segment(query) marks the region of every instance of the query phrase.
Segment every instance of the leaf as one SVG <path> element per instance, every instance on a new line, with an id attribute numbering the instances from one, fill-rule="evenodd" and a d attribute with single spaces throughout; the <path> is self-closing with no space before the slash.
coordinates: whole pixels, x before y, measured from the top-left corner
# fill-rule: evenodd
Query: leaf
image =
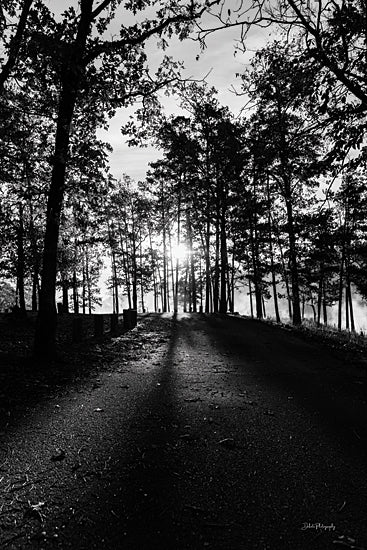
<path id="1" fill-rule="evenodd" d="M 55 462 L 60 461 L 65 459 L 66 455 L 65 451 L 63 449 L 57 448 L 55 454 L 52 455 L 51 460 L 51 461 Z"/>
<path id="2" fill-rule="evenodd" d="M 236 441 L 232 438 L 226 438 L 224 439 L 219 441 L 219 445 L 220 445 L 228 449 L 234 449 L 236 445 L 235 442 Z"/>
<path id="3" fill-rule="evenodd" d="M 25 510 L 24 515 L 24 519 L 36 519 L 42 523 L 44 518 L 43 519 L 43 515 L 41 512 L 41 508 L 45 507 L 45 502 L 41 501 L 36 504 L 31 504 L 28 500 L 28 508 Z"/>

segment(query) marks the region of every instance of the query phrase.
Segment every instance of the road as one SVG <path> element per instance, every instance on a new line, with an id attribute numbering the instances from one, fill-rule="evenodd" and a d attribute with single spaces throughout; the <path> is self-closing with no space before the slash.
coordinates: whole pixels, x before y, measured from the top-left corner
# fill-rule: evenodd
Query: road
<path id="1" fill-rule="evenodd" d="M 0 511 L 0 548 L 98 550 L 194 550 L 204 548 L 216 550 L 290 550 L 340 548 L 367 548 L 367 510 L 366 443 L 367 437 L 366 372 L 339 354 L 277 326 L 241 318 L 191 314 L 143 316 L 136 330 L 102 344 L 88 344 L 101 357 L 100 368 L 66 386 L 50 387 L 46 396 L 25 406 L 1 435 L 0 456 L 0 488 L 3 496 Z"/>

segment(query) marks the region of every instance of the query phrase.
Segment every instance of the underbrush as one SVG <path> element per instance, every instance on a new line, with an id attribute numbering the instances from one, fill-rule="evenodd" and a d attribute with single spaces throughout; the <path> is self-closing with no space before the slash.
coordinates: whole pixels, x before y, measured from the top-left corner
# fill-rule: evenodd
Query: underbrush
<path id="1" fill-rule="evenodd" d="M 362 354 L 367 352 L 367 337 L 362 331 L 359 333 L 346 330 L 339 330 L 333 326 L 317 325 L 312 319 L 305 319 L 301 326 L 295 326 L 289 323 L 278 323 L 273 319 L 268 318 L 264 321 L 276 325 L 284 329 L 303 335 L 308 338 L 318 341 L 333 349 L 338 349 Z"/>

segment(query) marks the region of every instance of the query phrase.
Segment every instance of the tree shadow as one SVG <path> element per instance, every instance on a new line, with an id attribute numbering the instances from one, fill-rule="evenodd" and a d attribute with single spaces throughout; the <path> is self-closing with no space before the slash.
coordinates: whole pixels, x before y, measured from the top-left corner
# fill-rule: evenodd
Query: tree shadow
<path id="1" fill-rule="evenodd" d="M 317 415 L 319 424 L 324 423 L 337 439 L 343 442 L 348 441 L 351 450 L 361 451 L 363 440 L 367 437 L 366 422 L 365 390 L 367 378 L 366 373 L 361 370 L 359 375 L 365 381 L 359 384 L 355 383 L 356 371 L 347 356 L 340 352 L 326 347 L 299 334 L 255 320 L 231 317 L 208 316 L 206 322 L 211 329 L 213 343 L 223 355 L 230 354 L 232 362 L 236 365 L 236 375 L 233 379 L 234 384 L 239 383 L 238 374 L 243 373 L 244 384 L 263 380 L 262 385 L 275 395 L 282 395 L 286 400 L 289 396 L 307 409 L 311 415 Z M 227 383 L 231 381 L 229 376 Z"/>
<path id="2" fill-rule="evenodd" d="M 3 431 L 20 421 L 26 408 L 35 405 L 44 398 L 59 395 L 69 387 L 76 384 L 80 385 L 88 378 L 97 376 L 99 371 L 103 370 L 103 364 L 108 365 L 113 353 L 105 352 L 102 358 L 98 346 L 111 341 L 111 335 L 107 333 L 102 338 L 87 338 L 78 343 L 71 343 L 71 329 L 69 335 L 62 334 L 57 343 L 57 351 L 55 359 L 43 362 L 33 357 L 33 343 L 35 327 L 35 316 L 30 316 L 20 319 L 9 314 L 0 316 L 0 340 L 1 344 L 0 359 L 0 430 Z M 115 336 L 120 336 L 128 331 L 121 327 Z"/>
<path id="3" fill-rule="evenodd" d="M 175 359 L 179 322 L 176 315 L 173 315 L 171 332 L 167 349 L 163 360 L 156 371 L 143 400 L 139 401 L 138 409 L 129 423 L 128 433 L 122 434 L 124 428 L 121 425 L 121 442 L 118 444 L 119 430 L 115 427 L 116 441 L 113 454 L 109 463 L 111 467 L 97 487 L 89 492 L 81 504 L 91 519 L 87 526 L 80 523 L 78 516 L 71 518 L 66 535 L 68 543 L 77 549 L 82 540 L 83 548 L 93 548 L 96 541 L 104 548 L 124 548 L 144 550 L 159 548 L 177 548 L 177 527 L 176 520 L 177 496 L 175 492 L 175 478 L 182 467 L 177 450 L 181 443 L 179 439 L 179 423 L 180 405 L 176 397 L 175 380 Z M 130 448 L 125 442 L 133 437 L 134 444 Z M 98 510 L 95 514 L 94 507 L 98 501 Z"/>

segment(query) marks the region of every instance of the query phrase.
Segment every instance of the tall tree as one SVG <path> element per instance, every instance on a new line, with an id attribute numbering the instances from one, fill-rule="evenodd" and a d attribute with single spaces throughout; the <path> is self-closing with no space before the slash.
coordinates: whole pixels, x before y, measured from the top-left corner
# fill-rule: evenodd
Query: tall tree
<path id="1" fill-rule="evenodd" d="M 42 55 L 44 60 L 52 64 L 58 83 L 57 123 L 51 182 L 48 195 L 40 303 L 35 342 L 35 354 L 46 355 L 54 354 L 56 325 L 55 292 L 56 288 L 57 254 L 60 220 L 64 196 L 71 128 L 76 106 L 83 97 L 90 109 L 92 102 L 102 104 L 111 115 L 114 106 L 127 104 L 138 95 L 147 95 L 175 77 L 166 62 L 158 71 L 157 80 L 152 80 L 146 69 L 146 56 L 143 50 L 144 44 L 150 37 L 177 34 L 182 38 L 187 37 L 192 21 L 200 16 L 211 2 L 198 3 L 170 1 L 163 9 L 158 1 L 152 4 L 156 10 L 154 18 L 129 26 L 120 25 L 120 39 L 113 41 L 105 40 L 101 37 L 114 17 L 118 15 L 119 4 L 112 0 L 103 0 L 98 4 L 93 0 L 80 0 L 79 14 L 71 7 L 66 11 L 60 24 L 52 24 L 43 32 L 35 32 L 31 37 L 31 45 L 36 46 L 37 54 Z M 132 12 L 135 16 L 151 2 L 126 2 L 120 11 L 120 17 L 124 17 L 124 9 Z M 109 102 L 105 105 L 106 96 Z"/>
<path id="2" fill-rule="evenodd" d="M 297 325 L 301 323 L 297 234 L 295 215 L 296 204 L 302 196 L 302 188 L 303 184 L 315 185 L 315 177 L 322 168 L 317 159 L 320 155 L 320 137 L 313 124 L 312 109 L 309 108 L 313 86 L 312 76 L 313 72 L 309 62 L 301 57 L 292 47 L 275 42 L 257 53 L 252 63 L 252 69 L 244 75 L 244 87 L 250 94 L 257 106 L 257 111 L 253 121 L 255 130 L 261 134 L 261 138 L 267 149 L 267 157 L 270 161 L 268 172 L 276 184 L 280 195 L 283 199 L 286 213 L 289 251 L 289 262 L 291 277 L 293 309 L 293 323 Z"/>

